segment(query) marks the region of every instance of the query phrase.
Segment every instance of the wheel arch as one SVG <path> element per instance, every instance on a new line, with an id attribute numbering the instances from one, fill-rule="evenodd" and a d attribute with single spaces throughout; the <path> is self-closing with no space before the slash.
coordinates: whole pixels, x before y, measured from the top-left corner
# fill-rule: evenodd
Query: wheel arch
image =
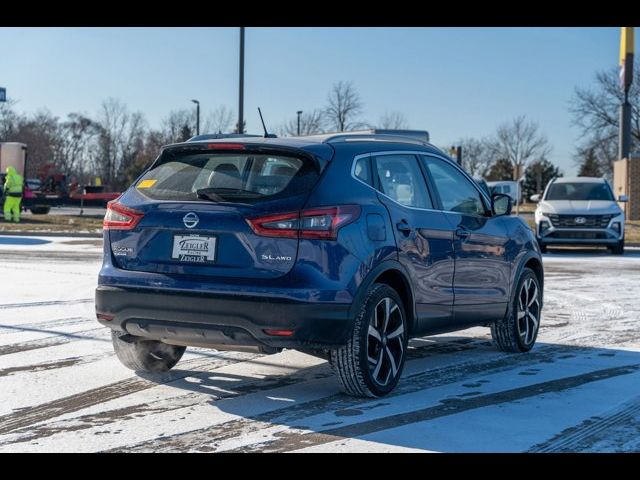
<path id="1" fill-rule="evenodd" d="M 544 305 L 544 271 L 541 258 L 533 252 L 530 252 L 523 256 L 519 262 L 514 276 L 512 282 L 512 293 L 511 291 L 512 298 L 516 294 L 515 290 L 522 272 L 526 268 L 531 269 L 535 274 L 541 289 L 541 304 Z"/>
<path id="2" fill-rule="evenodd" d="M 392 260 L 388 260 L 381 263 L 369 272 L 361 284 L 354 299 L 350 313 L 352 318 L 355 318 L 360 307 L 362 301 L 370 287 L 375 283 L 379 283 L 387 285 L 394 289 L 400 296 L 403 302 L 407 316 L 408 329 L 410 335 L 414 328 L 416 319 L 415 312 L 415 299 L 412 286 L 409 280 L 409 276 L 405 268 L 398 262 Z"/>

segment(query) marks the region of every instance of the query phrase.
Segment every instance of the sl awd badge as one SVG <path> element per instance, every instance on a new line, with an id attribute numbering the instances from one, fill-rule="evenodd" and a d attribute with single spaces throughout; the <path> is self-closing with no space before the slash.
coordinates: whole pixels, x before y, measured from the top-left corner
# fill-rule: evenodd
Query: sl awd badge
<path id="1" fill-rule="evenodd" d="M 188 212 L 183 218 L 183 222 L 186 227 L 190 229 L 194 228 L 198 225 L 199 221 L 199 218 L 196 213 L 192 212 Z"/>

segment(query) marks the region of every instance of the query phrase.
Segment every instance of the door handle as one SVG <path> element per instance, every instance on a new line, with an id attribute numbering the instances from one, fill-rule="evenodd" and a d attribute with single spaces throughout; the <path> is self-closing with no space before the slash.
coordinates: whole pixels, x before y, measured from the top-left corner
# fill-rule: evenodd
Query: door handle
<path id="1" fill-rule="evenodd" d="M 458 238 L 468 238 L 471 234 L 472 233 L 468 230 L 462 228 L 458 228 L 455 233 Z"/>
<path id="2" fill-rule="evenodd" d="M 413 230 L 411 226 L 408 224 L 406 220 L 402 220 L 396 224 L 397 229 L 401 232 L 407 235 Z"/>

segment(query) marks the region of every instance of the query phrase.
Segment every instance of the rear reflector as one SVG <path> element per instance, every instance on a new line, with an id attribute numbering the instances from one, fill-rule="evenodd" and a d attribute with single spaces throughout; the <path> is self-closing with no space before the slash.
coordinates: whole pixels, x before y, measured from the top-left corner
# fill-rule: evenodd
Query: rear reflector
<path id="1" fill-rule="evenodd" d="M 357 220 L 360 214 L 360 207 L 355 205 L 340 206 L 317 208 L 296 212 L 271 215 L 247 219 L 248 223 L 257 235 L 273 237 L 311 239 L 323 239 L 336 240 L 339 229 Z"/>
<path id="2" fill-rule="evenodd" d="M 222 150 L 244 150 L 245 148 L 244 144 L 236 143 L 211 143 L 207 145 L 208 150 L 209 149 Z"/>
<path id="3" fill-rule="evenodd" d="M 114 319 L 114 315 L 101 313 L 97 313 L 96 315 L 98 320 L 108 321 L 112 321 Z"/>
<path id="4" fill-rule="evenodd" d="M 268 335 L 273 336 L 292 336 L 294 332 L 293 330 L 279 330 L 267 329 L 263 331 Z"/>
<path id="5" fill-rule="evenodd" d="M 106 230 L 133 230 L 145 214 L 142 213 L 124 206 L 114 200 L 107 204 L 107 211 L 104 218 L 103 227 Z"/>

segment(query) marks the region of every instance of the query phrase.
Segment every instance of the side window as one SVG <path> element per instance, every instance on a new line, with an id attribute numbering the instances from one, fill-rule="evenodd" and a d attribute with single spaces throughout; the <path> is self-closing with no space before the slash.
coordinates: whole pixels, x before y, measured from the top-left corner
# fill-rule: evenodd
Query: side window
<path id="1" fill-rule="evenodd" d="M 382 155 L 374 157 L 375 170 L 379 184 L 379 190 L 390 198 L 403 205 L 411 207 L 422 208 L 433 208 L 433 206 L 426 187 L 425 181 L 415 156 L 398 154 L 399 155 Z"/>
<path id="2" fill-rule="evenodd" d="M 369 158 L 365 157 L 366 158 L 361 158 L 357 161 L 355 165 L 354 172 L 355 176 L 361 180 L 369 185 L 372 185 L 372 176 L 371 174 Z"/>
<path id="3" fill-rule="evenodd" d="M 485 215 L 485 208 L 479 192 L 467 178 L 455 167 L 440 159 L 424 155 L 423 159 L 439 194 L 444 210 L 475 215 Z"/>

